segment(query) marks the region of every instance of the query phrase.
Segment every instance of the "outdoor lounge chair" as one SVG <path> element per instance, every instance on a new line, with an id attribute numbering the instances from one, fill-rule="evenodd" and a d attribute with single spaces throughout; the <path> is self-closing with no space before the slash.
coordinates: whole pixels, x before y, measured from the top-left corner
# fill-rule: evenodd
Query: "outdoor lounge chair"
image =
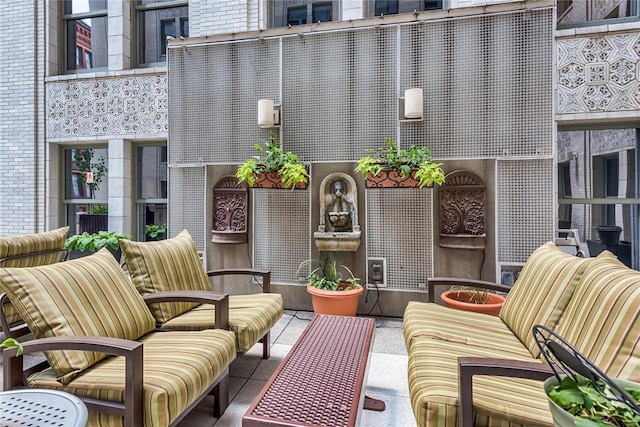
<path id="1" fill-rule="evenodd" d="M 257 276 L 262 278 L 262 293 L 246 295 L 229 295 L 229 327 L 236 335 L 237 353 L 245 353 L 261 340 L 263 345 L 263 358 L 268 359 L 270 354 L 269 332 L 285 312 L 281 295 L 270 293 L 270 272 L 266 270 L 248 269 L 224 269 L 205 272 L 193 241 L 188 231 L 184 230 L 174 238 L 153 242 L 120 241 L 125 262 L 137 289 L 143 296 L 159 292 L 186 290 L 211 290 L 210 277 L 228 275 L 240 275 Z M 212 305 L 180 304 L 171 303 L 151 306 L 158 328 L 173 330 L 203 330 L 211 327 L 215 310 Z"/>
<path id="2" fill-rule="evenodd" d="M 6 292 L 19 314 L 24 318 L 36 339 L 23 343 L 25 353 L 44 351 L 50 368 L 24 371 L 22 356 L 16 357 L 16 348 L 3 351 L 4 389 L 8 390 L 25 386 L 60 390 L 74 394 L 83 400 L 89 409 L 89 426 L 159 427 L 174 426 L 209 393 L 215 395 L 214 415 L 219 418 L 228 404 L 228 366 L 236 356 L 234 334 L 226 329 L 228 320 L 228 295 L 211 292 L 177 292 L 141 297 L 111 253 L 104 249 L 88 257 L 41 267 L 0 269 L 0 289 Z M 214 330 L 157 332 L 154 319 L 147 305 L 155 301 L 190 301 L 216 305 Z"/>
<path id="3" fill-rule="evenodd" d="M 58 262 L 65 259 L 68 253 L 64 246 L 69 230 L 69 226 L 46 232 L 22 235 L 11 237 L 0 237 L 0 267 L 32 267 L 46 265 Z M 0 294 L 0 303 L 3 307 L 0 317 L 0 329 L 6 337 L 16 338 L 30 333 L 25 324 L 4 294 Z"/>

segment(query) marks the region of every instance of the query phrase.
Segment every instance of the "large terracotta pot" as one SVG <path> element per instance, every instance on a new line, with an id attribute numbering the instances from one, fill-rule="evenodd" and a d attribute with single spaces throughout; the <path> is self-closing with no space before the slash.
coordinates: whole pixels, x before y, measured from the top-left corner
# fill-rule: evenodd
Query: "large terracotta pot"
<path id="1" fill-rule="evenodd" d="M 468 302 L 469 298 L 466 296 L 471 292 L 464 290 L 449 290 L 441 293 L 441 298 L 447 307 L 465 311 L 469 311 L 486 314 L 497 316 L 499 313 L 505 300 L 503 296 L 491 293 L 488 295 L 487 302 L 483 304 L 472 303 Z"/>
<path id="2" fill-rule="evenodd" d="M 312 299 L 312 303 L 315 314 L 323 314 L 349 316 L 354 316 L 357 311 L 359 297 L 363 292 L 364 288 L 362 286 L 356 289 L 351 290 L 333 291 L 321 290 L 308 284 L 307 290 L 311 295 Z"/>

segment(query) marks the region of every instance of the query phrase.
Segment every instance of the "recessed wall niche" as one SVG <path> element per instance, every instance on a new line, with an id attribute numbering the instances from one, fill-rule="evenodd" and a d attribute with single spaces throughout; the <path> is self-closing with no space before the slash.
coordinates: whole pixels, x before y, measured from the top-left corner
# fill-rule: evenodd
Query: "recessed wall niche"
<path id="1" fill-rule="evenodd" d="M 485 220 L 486 216 L 485 210 L 486 192 L 485 182 L 477 175 L 469 171 L 459 170 L 446 175 L 445 183 L 441 186 L 440 193 L 441 228 L 439 246 L 446 248 L 469 249 L 484 249 L 486 245 Z"/>

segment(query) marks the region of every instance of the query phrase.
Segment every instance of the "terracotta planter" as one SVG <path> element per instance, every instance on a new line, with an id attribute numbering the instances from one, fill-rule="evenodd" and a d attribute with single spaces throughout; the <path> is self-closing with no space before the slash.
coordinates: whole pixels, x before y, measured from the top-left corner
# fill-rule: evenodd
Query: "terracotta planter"
<path id="1" fill-rule="evenodd" d="M 283 184 L 281 179 L 280 174 L 271 172 L 266 172 L 264 173 L 260 173 L 256 175 L 256 179 L 252 187 L 253 188 L 288 189 Z M 294 189 L 307 189 L 308 185 L 307 183 L 301 182 L 294 187 Z"/>
<path id="2" fill-rule="evenodd" d="M 364 289 L 362 286 L 356 289 L 341 291 L 333 291 L 321 290 L 308 284 L 307 291 L 312 295 L 312 303 L 315 314 L 323 314 L 349 316 L 354 316 L 357 311 L 359 296 L 363 293 Z"/>
<path id="3" fill-rule="evenodd" d="M 365 181 L 365 188 L 419 188 L 419 181 L 414 178 L 415 172 L 412 171 L 409 176 L 403 178 L 400 172 L 393 170 L 384 170 L 379 172 L 376 176 L 369 175 Z M 432 184 L 426 187 L 431 188 Z"/>
<path id="4" fill-rule="evenodd" d="M 469 311 L 486 314 L 497 316 L 499 313 L 505 300 L 505 297 L 496 294 L 490 293 L 485 304 L 470 303 L 468 295 L 470 291 L 460 290 L 450 290 L 442 293 L 441 298 L 447 307 L 465 311 Z"/>

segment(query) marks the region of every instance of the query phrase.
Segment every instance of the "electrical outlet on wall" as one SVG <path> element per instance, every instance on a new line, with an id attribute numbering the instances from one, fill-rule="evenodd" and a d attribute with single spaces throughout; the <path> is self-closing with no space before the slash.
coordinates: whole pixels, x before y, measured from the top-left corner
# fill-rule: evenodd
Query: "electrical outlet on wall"
<path id="1" fill-rule="evenodd" d="M 367 258 L 367 283 L 368 287 L 387 287 L 387 277 L 386 258 Z"/>

